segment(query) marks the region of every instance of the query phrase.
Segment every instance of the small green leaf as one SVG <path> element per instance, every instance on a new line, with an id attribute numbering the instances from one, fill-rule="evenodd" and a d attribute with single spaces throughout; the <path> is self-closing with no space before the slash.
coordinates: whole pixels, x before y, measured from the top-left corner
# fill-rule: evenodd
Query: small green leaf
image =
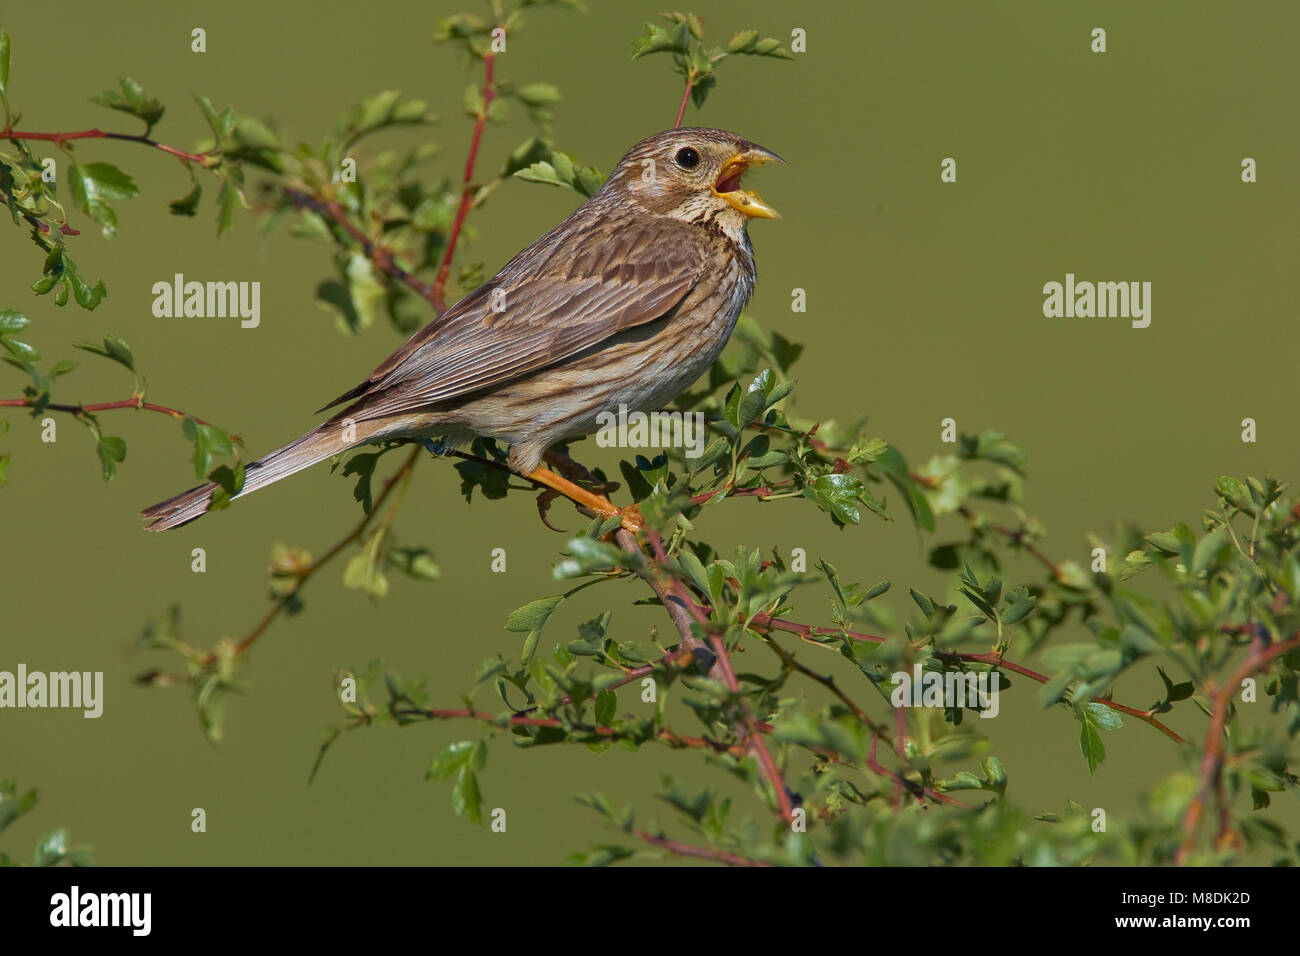
<path id="1" fill-rule="evenodd" d="M 6 94 L 9 73 L 11 53 L 11 41 L 7 32 L 0 31 L 0 95 Z"/>
<path id="2" fill-rule="evenodd" d="M 192 217 L 196 215 L 202 192 L 201 184 L 195 182 L 192 189 L 182 198 L 169 203 L 169 210 L 173 215 Z"/>
<path id="3" fill-rule="evenodd" d="M 114 334 L 110 333 L 105 335 L 102 345 L 92 342 L 74 343 L 74 347 L 86 351 L 103 356 L 117 362 L 130 370 L 135 372 L 133 354 L 128 344 L 122 339 Z"/>
<path id="4" fill-rule="evenodd" d="M 452 743 L 434 758 L 426 774 L 426 779 L 444 779 L 463 768 L 467 763 L 475 745 L 475 741 L 463 740 Z"/>
<path id="5" fill-rule="evenodd" d="M 126 444 L 121 437 L 103 436 L 99 438 L 97 449 L 101 464 L 104 481 L 112 480 L 116 475 L 116 465 L 124 461 L 126 454 Z"/>
<path id="6" fill-rule="evenodd" d="M 543 629 L 548 619 L 558 606 L 566 599 L 562 595 L 536 600 L 513 611 L 508 617 L 505 624 L 505 629 L 514 632 L 524 632 L 537 631 Z"/>
<path id="7" fill-rule="evenodd" d="M 617 702 L 616 694 L 607 688 L 598 693 L 595 703 L 595 715 L 596 723 L 603 726 L 608 726 L 613 720 L 615 715 Z"/>

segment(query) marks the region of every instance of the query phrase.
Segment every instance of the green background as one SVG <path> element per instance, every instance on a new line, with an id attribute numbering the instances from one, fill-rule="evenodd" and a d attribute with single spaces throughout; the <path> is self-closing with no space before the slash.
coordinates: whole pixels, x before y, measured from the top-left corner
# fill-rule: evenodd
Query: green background
<path id="1" fill-rule="evenodd" d="M 951 415 L 964 433 L 999 428 L 1031 452 L 1028 506 L 1051 530 L 1043 548 L 1058 559 L 1087 560 L 1086 534 L 1130 518 L 1153 530 L 1198 518 L 1220 473 L 1297 476 L 1294 276 L 1299 130 L 1294 122 L 1296 3 L 812 4 L 696 2 L 716 43 L 749 26 L 788 42 L 793 27 L 807 30 L 808 51 L 790 62 L 748 59 L 723 63 L 718 89 L 688 120 L 733 129 L 785 156 L 789 167 L 763 170 L 751 182 L 786 218 L 751 228 L 761 274 L 751 315 L 809 348 L 797 369 L 797 414 L 869 421 L 916 464 L 943 452 L 938 423 Z M 466 506 L 450 464 L 422 461 L 396 529 L 404 542 L 431 546 L 444 574 L 436 585 L 395 578 L 381 605 L 340 587 L 335 564 L 307 589 L 305 613 L 276 622 L 251 656 L 247 694 L 228 703 L 224 746 L 205 744 L 186 693 L 135 688 L 132 676 L 171 659 L 129 654 L 142 625 L 179 601 L 188 640 L 202 646 L 246 632 L 265 611 L 268 548 L 275 540 L 321 552 L 357 519 L 350 483 L 318 467 L 175 534 L 144 535 L 135 511 L 194 483 L 179 425 L 149 413 L 107 412 L 103 423 L 129 445 L 118 479 L 105 485 L 82 427 L 59 415 L 57 444 L 41 444 L 36 423 L 9 412 L 10 485 L 0 493 L 4 601 L 0 668 L 104 670 L 107 704 L 99 721 L 66 711 L 0 712 L 0 774 L 42 789 L 41 808 L 3 835 L 4 849 L 25 855 L 40 832 L 64 824 L 106 864 L 550 863 L 607 835 L 571 795 L 597 788 L 650 814 L 659 773 L 727 785 L 689 752 L 493 748 L 483 781 L 488 806 L 507 809 L 508 833 L 496 835 L 451 816 L 448 783 L 421 780 L 429 759 L 451 741 L 478 737 L 480 727 L 449 723 L 345 735 L 310 788 L 305 781 L 324 727 L 338 720 L 333 672 L 378 657 L 404 676 L 427 675 L 433 700 L 454 707 L 479 661 L 520 641 L 501 627 L 508 610 L 558 589 L 550 572 L 565 539 L 541 526 L 530 495 Z M 247 214 L 218 242 L 210 187 L 197 221 L 165 212 L 190 186 L 179 163 L 132 144 L 90 141 L 77 154 L 118 164 L 138 180 L 142 196 L 118 206 L 122 234 L 108 243 L 89 225 L 72 247 L 85 275 L 106 277 L 110 297 L 92 314 L 30 294 L 41 260 L 20 228 L 0 228 L 0 304 L 25 310 L 46 356 L 73 357 L 69 344 L 115 331 L 132 344 L 154 401 L 185 409 L 242 435 L 255 456 L 313 425 L 312 410 L 361 378 L 401 341 L 387 325 L 347 339 L 312 296 L 331 271 L 327 248 L 286 236 L 260 241 Z M 135 129 L 134 121 L 87 102 L 125 72 L 170 106 L 156 136 L 185 147 L 204 135 L 191 89 L 315 142 L 345 105 L 392 86 L 432 102 L 443 171 L 458 176 L 471 125 L 459 103 L 477 68 L 429 39 L 436 20 L 462 3 L 228 3 L 191 12 L 172 3 L 8 5 L 0 24 L 14 39 L 11 97 L 27 130 Z M 629 43 L 658 4 L 592 2 L 590 14 L 536 10 L 499 62 L 502 76 L 560 85 L 557 145 L 607 172 L 630 143 L 671 124 L 681 87 L 662 56 L 631 63 Z M 1136 721 L 1105 737 L 1110 759 L 1090 779 L 1066 709 L 1040 710 L 1024 680 L 1002 697 L 1002 719 L 980 723 L 1010 771 L 1010 798 L 1035 812 L 1060 811 L 1067 797 L 1120 818 L 1134 809 L 1139 788 L 1180 765 L 1174 746 Z M 941 588 L 908 519 L 835 531 L 807 508 L 739 501 L 709 514 L 702 531 L 725 553 L 738 543 L 829 559 L 852 580 Z M 512 181 L 475 215 L 461 261 L 497 266 L 575 207 L 576 193 Z M 1043 318 L 1041 286 L 1069 272 L 1081 279 L 1152 281 L 1153 325 L 1136 331 L 1123 320 Z M 152 317 L 150 285 L 178 271 L 195 280 L 261 280 L 263 323 Z M 667 622 L 631 583 L 584 593 L 552 618 L 544 643 L 570 639 L 575 625 L 613 601 L 615 637 L 642 640 Z M 130 382 L 107 362 L 85 360 L 56 397 L 89 402 L 127 397 Z M 519 111 L 484 137 L 487 170 L 529 133 Z M 1159 697 L 1154 667 L 1143 667 L 1118 687 L 1117 698 L 1140 706 Z M 808 590 L 800 617 L 826 623 L 825 588 Z M 1169 723 L 1198 740 L 1206 721 L 1186 706 Z M 587 442 L 575 454 L 610 469 L 617 458 Z M 957 158 L 958 183 L 940 184 L 939 161 Z M 1089 53 L 1090 29 L 1106 28 L 1109 52 Z M 192 27 L 207 28 L 208 53 L 189 52 Z M 1242 157 L 1259 161 L 1259 183 L 1240 182 Z M 508 549 L 508 574 L 489 573 L 494 547 Z M 208 573 L 190 573 L 191 548 L 207 549 Z M 207 809 L 208 833 L 190 833 L 191 808 Z M 1259 421 L 1258 444 L 1239 440 L 1244 416 Z M 807 313 L 790 312 L 793 288 L 807 290 Z M 19 395 L 21 376 L 12 369 L 0 394 Z M 576 530 L 580 518 L 557 505 L 557 522 Z"/>

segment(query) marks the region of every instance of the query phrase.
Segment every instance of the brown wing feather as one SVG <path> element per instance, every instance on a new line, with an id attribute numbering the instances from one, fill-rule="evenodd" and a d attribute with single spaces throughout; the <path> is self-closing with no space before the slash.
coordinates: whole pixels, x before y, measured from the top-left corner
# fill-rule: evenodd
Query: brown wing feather
<path id="1" fill-rule="evenodd" d="M 372 418 L 443 402 L 532 373 L 585 350 L 618 333 L 662 317 L 681 302 L 704 273 L 707 250 L 684 222 L 681 229 L 666 228 L 662 220 L 653 223 L 619 222 L 617 227 L 585 208 L 519 254 L 494 277 L 414 335 L 363 382 L 325 407 L 360 398 L 359 417 Z M 492 310 L 495 291 L 504 294 L 504 312 Z"/>

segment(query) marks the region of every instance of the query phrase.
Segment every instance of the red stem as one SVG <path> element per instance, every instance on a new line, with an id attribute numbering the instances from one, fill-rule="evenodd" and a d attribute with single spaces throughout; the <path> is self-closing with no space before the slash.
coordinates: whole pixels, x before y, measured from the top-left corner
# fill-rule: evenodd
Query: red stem
<path id="1" fill-rule="evenodd" d="M 884 644 L 887 639 L 879 636 L 827 627 L 817 627 L 759 614 L 747 621 L 747 626 L 758 628 L 766 627 L 810 638 L 817 636 L 842 636 L 850 639 Z M 963 661 L 988 663 L 998 668 L 1008 670 L 1044 684 L 1050 681 L 1049 677 L 994 654 L 935 651 L 936 656 Z M 1092 701 L 1130 715 L 1152 726 L 1177 743 L 1184 744 L 1186 740 L 1149 713 L 1102 697 L 1093 697 Z"/>
<path id="2" fill-rule="evenodd" d="M 331 219 L 348 233 L 361 247 L 366 256 L 378 269 L 402 282 L 423 298 L 433 303 L 438 310 L 442 310 L 433 288 L 398 265 L 391 251 L 384 246 L 371 240 L 363 231 L 349 220 L 347 212 L 337 200 L 328 200 L 296 188 L 287 186 L 282 189 L 297 208 L 306 207 Z"/>
<path id="3" fill-rule="evenodd" d="M 752 716 L 744 708 L 743 715 L 743 722 L 748 732 L 749 744 L 755 752 L 760 764 L 774 789 L 782 817 L 788 824 L 794 820 L 792 804 L 783 778 L 763 740 Z M 732 667 L 725 643 L 721 637 L 712 634 L 710 641 L 725 682 L 730 691 L 735 694 L 739 694 L 739 684 Z"/>
<path id="4" fill-rule="evenodd" d="M 1227 809 L 1221 787 L 1224 733 L 1231 696 L 1246 678 L 1262 669 L 1274 659 L 1300 646 L 1300 633 L 1286 640 L 1260 649 L 1256 647 L 1234 674 L 1212 696 L 1214 704 L 1200 768 L 1200 787 L 1185 812 L 1182 823 L 1185 839 L 1176 856 L 1176 862 L 1180 865 L 1185 863 L 1194 845 L 1195 835 L 1210 789 L 1217 789 L 1220 802 L 1220 839 L 1227 833 Z"/>
<path id="5" fill-rule="evenodd" d="M 652 834 L 643 830 L 635 829 L 631 831 L 639 838 L 647 843 L 659 847 L 679 856 L 713 860 L 733 866 L 758 867 L 771 867 L 770 863 L 755 860 L 722 851 L 685 844 Z"/>
<path id="6" fill-rule="evenodd" d="M 450 232 L 444 257 L 432 288 L 432 301 L 439 312 L 445 309 L 444 291 L 456 247 L 461 233 L 462 227 L 471 207 L 473 198 L 472 179 L 482 136 L 487 120 L 488 108 L 496 96 L 493 84 L 495 55 L 489 52 L 484 55 L 484 92 L 482 105 L 477 117 L 465 166 L 460 204 Z"/>
<path id="7" fill-rule="evenodd" d="M 89 413 L 126 408 L 141 409 L 162 413 L 178 419 L 189 418 L 202 425 L 210 425 L 210 423 L 198 417 L 179 410 L 133 398 L 124 400 L 86 405 L 48 404 L 43 408 L 72 414 Z M 34 401 L 24 398 L 22 399 L 0 399 L 0 407 L 34 407 Z"/>
<path id="8" fill-rule="evenodd" d="M 688 72 L 685 87 L 680 102 L 673 129 L 677 129 L 681 127 L 693 85 L 694 77 L 692 73 Z"/>
<path id="9" fill-rule="evenodd" d="M 17 131 L 10 129 L 0 130 L 0 138 L 12 139 L 49 141 L 61 146 L 65 141 L 92 138 L 109 139 L 139 143 L 153 147 L 184 160 L 207 165 L 208 155 L 188 152 L 156 141 L 146 136 L 103 131 L 96 128 L 82 131 L 48 133 Z"/>

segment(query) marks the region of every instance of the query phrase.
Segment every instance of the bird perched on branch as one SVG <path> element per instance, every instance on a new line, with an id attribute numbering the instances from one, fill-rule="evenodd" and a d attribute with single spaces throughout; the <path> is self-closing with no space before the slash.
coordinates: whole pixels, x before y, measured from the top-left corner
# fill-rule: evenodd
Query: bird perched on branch
<path id="1" fill-rule="evenodd" d="M 728 131 L 685 127 L 660 133 L 632 146 L 600 189 L 566 220 L 518 254 L 494 276 L 420 330 L 360 383 L 321 409 L 348 403 L 341 412 L 297 439 L 247 466 L 240 497 L 359 445 L 397 439 L 438 439 L 454 445 L 479 436 L 510 443 L 508 466 L 518 474 L 563 494 L 599 515 L 625 515 L 607 499 L 542 466 L 544 453 L 559 443 L 597 430 L 601 411 L 654 409 L 671 400 L 706 371 L 725 345 L 756 281 L 755 265 L 746 227 L 750 218 L 776 218 L 777 212 L 740 184 L 748 167 L 782 160 L 773 153 Z M 153 532 L 178 527 L 205 514 L 216 486 L 210 482 L 143 510 Z"/>

